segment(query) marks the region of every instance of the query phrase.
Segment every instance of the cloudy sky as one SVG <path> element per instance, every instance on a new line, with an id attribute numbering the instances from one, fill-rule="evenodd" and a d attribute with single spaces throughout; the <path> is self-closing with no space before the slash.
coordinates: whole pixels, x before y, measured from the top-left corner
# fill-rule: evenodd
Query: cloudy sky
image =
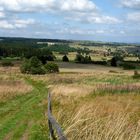
<path id="1" fill-rule="evenodd" d="M 24 37 L 45 38 L 69 39 L 82 40 L 110 41 L 121 42 L 140 42 L 140 0 L 0 0 L 0 36 Z"/>

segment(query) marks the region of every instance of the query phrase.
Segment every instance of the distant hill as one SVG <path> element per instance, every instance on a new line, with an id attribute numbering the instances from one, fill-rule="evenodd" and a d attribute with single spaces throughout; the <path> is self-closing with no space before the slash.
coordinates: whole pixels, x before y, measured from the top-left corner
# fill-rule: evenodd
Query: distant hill
<path id="1" fill-rule="evenodd" d="M 113 42 L 109 42 L 93 41 L 89 41 L 71 40 L 55 39 L 46 39 L 36 38 L 32 38 L 16 37 L 0 37 L 0 41 L 7 43 L 11 43 L 16 42 L 16 43 L 21 42 L 19 43 L 23 42 L 25 43 L 38 44 L 36 43 L 41 42 L 42 44 L 47 42 L 50 43 L 76 43 L 82 46 L 96 46 L 94 47 L 99 46 L 113 46 L 111 47 L 115 46 L 113 47 L 122 46 L 135 46 L 140 47 L 140 43 L 127 43 Z"/>
<path id="2" fill-rule="evenodd" d="M 33 42 L 37 43 L 38 42 L 50 42 L 63 43 L 71 43 L 71 41 L 67 40 L 53 39 L 42 39 L 28 38 L 14 37 L 0 37 L 0 40 L 4 42 Z"/>

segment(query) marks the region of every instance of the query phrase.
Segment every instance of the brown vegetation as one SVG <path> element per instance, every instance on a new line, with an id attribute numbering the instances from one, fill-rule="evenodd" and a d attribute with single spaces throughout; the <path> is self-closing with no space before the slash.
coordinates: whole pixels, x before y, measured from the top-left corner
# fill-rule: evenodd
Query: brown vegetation
<path id="1" fill-rule="evenodd" d="M 5 101 L 3 100 L 8 99 L 18 95 L 22 95 L 26 93 L 27 93 L 32 90 L 32 86 L 31 86 L 27 84 L 22 80 L 18 80 L 12 79 L 12 77 L 5 76 L 2 78 L 1 76 L 0 85 L 0 100 Z"/>
<path id="2" fill-rule="evenodd" d="M 114 73 L 116 74 L 96 72 L 98 73 L 77 73 L 67 74 L 65 73 L 57 75 L 50 75 L 46 78 L 40 77 L 40 79 L 46 81 L 47 85 L 51 85 L 49 87 L 52 94 L 53 102 L 53 111 L 54 115 L 57 120 L 63 127 L 66 135 L 69 140 L 90 140 L 94 139 L 99 140 L 140 140 L 140 98 L 139 93 L 140 89 L 140 85 L 138 81 L 133 79 L 132 76 L 129 76 L 122 73 Z M 101 93 L 102 97 L 97 93 Z"/>

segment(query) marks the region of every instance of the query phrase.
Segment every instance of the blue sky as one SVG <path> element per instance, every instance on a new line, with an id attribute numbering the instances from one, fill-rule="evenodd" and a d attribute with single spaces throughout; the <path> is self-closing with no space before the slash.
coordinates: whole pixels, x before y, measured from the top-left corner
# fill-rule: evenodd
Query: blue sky
<path id="1" fill-rule="evenodd" d="M 79 0 L 20 0 L 0 0 L 0 36 L 21 37 L 47 38 L 67 39 L 82 40 L 107 41 L 120 42 L 140 42 L 140 0 Z"/>

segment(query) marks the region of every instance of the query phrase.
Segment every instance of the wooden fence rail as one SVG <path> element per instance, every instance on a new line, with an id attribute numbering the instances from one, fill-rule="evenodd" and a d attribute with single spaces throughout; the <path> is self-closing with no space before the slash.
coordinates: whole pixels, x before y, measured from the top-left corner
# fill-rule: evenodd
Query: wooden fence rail
<path id="1" fill-rule="evenodd" d="M 61 127 L 60 126 L 56 121 L 52 114 L 51 98 L 51 97 L 50 93 L 48 93 L 48 122 L 50 134 L 50 138 L 53 140 L 56 140 L 57 139 L 54 133 L 54 131 L 55 129 L 58 136 L 58 139 L 61 140 L 67 140 L 67 139 L 64 134 Z"/>

